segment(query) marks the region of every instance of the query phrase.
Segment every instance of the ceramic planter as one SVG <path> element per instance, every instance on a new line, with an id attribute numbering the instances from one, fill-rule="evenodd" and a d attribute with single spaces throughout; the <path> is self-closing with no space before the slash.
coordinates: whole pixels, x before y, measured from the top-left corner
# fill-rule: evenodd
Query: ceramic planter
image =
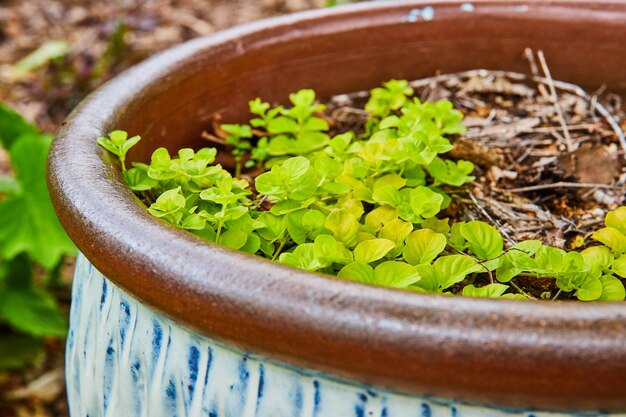
<path id="1" fill-rule="evenodd" d="M 480 68 L 526 71 L 522 53 L 526 47 L 544 50 L 555 77 L 594 89 L 604 84 L 617 94 L 626 92 L 624 40 L 626 36 L 626 3 L 615 1 L 473 1 L 444 1 L 436 2 L 382 2 L 316 11 L 254 23 L 181 45 L 147 61 L 113 80 L 84 101 L 66 122 L 54 144 L 48 169 L 51 192 L 60 220 L 81 251 L 76 272 L 67 356 L 68 390 L 72 417 L 262 416 L 267 417 L 394 417 L 591 415 L 626 412 L 626 303 L 545 303 L 430 296 L 360 285 L 280 266 L 259 258 L 210 245 L 149 215 L 123 183 L 119 165 L 96 144 L 95 138 L 117 128 L 145 137 L 130 159 L 145 160 L 158 145 L 172 149 L 203 145 L 198 138 L 217 112 L 228 121 L 244 121 L 248 99 L 284 100 L 288 92 L 310 86 L 324 98 L 334 93 L 368 89 L 389 78 L 415 79 L 433 74 Z"/>

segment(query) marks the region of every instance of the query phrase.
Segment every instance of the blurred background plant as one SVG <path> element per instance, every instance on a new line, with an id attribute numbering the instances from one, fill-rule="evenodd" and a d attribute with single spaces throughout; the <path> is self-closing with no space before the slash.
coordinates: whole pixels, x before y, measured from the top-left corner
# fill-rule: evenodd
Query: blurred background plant
<path id="1" fill-rule="evenodd" d="M 45 163 L 53 133 L 75 105 L 87 94 L 124 69 L 169 46 L 237 24 L 275 15 L 320 7 L 329 7 L 352 2 L 348 0 L 125 0 L 107 1 L 83 0 L 0 0 L 0 417 L 34 416 L 38 417 L 67 416 L 63 370 L 63 353 L 69 307 L 71 280 L 76 250 L 56 219 L 47 192 L 45 180 Z"/>

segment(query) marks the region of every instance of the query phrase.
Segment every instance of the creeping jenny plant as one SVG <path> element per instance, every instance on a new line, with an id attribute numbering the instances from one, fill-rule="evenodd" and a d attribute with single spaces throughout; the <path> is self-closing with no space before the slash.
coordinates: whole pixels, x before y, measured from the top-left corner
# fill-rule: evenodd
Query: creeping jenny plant
<path id="1" fill-rule="evenodd" d="M 593 243 L 579 253 L 548 246 L 537 240 L 523 241 L 507 248 L 498 230 L 485 221 L 454 222 L 436 217 L 453 201 L 448 192 L 474 180 L 472 162 L 444 157 L 453 147 L 449 136 L 463 133 L 462 114 L 448 101 L 420 102 L 406 81 L 392 80 L 373 90 L 365 108 L 369 116 L 362 135 L 350 131 L 332 136 L 326 119 L 322 117 L 325 106 L 316 102 L 314 90 L 302 90 L 289 96 L 291 107 L 273 107 L 257 98 L 248 104 L 255 117 L 247 125 L 222 124 L 236 163 L 234 176 L 215 162 L 216 148 L 182 149 L 173 157 L 162 147 L 153 153 L 150 164 L 136 163 L 126 171 L 125 154 L 140 138 L 127 138 L 126 132 L 116 131 L 97 142 L 120 158 L 128 185 L 149 205 L 148 212 L 211 242 L 264 257 L 283 264 L 359 282 L 426 293 L 523 299 L 531 297 L 512 281 L 517 277 L 554 280 L 560 292 L 571 293 L 581 300 L 624 301 L 625 290 L 620 278 L 626 278 L 626 206 L 607 214 L 605 227 L 592 235 Z M 241 174 L 252 167 L 263 172 L 254 179 Z"/>

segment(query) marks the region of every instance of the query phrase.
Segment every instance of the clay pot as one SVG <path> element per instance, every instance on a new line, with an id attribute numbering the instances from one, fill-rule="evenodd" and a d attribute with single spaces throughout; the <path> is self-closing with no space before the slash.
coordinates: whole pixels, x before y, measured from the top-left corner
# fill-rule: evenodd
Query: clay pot
<path id="1" fill-rule="evenodd" d="M 156 147 L 207 146 L 198 139 L 217 112 L 227 121 L 246 121 L 248 100 L 258 96 L 270 101 L 285 101 L 288 92 L 309 86 L 322 96 L 371 88 L 388 79 L 411 79 L 476 68 L 527 71 L 522 51 L 527 47 L 544 50 L 554 77 L 594 90 L 602 85 L 617 93 L 626 93 L 626 3 L 608 1 L 459 1 L 366 3 L 280 17 L 242 26 L 184 44 L 154 57 L 121 75 L 90 96 L 70 116 L 58 134 L 50 156 L 49 181 L 54 204 L 64 227 L 82 252 L 76 274 L 71 330 L 68 342 L 68 385 L 72 416 L 321 416 L 406 416 L 529 415 L 537 410 L 580 411 L 626 411 L 626 304 L 525 302 L 422 295 L 351 283 L 274 264 L 262 259 L 208 244 L 149 215 L 124 184 L 119 165 L 95 143 L 97 137 L 117 128 L 144 138 L 129 160 L 145 160 Z"/>

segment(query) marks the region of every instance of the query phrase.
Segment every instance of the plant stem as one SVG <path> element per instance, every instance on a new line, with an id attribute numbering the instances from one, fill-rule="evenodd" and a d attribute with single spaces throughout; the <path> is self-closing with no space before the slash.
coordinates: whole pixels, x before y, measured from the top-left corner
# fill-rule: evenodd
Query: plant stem
<path id="1" fill-rule="evenodd" d="M 520 294 L 524 296 L 528 299 L 530 300 L 534 298 L 528 294 L 524 291 L 512 280 L 511 279 L 510 283 Z"/>
<path id="2" fill-rule="evenodd" d="M 558 297 L 559 297 L 562 292 L 562 289 L 559 289 L 555 296 L 552 299 L 552 301 L 556 301 Z"/>
<path id="3" fill-rule="evenodd" d="M 271 260 L 274 261 L 275 261 L 282 251 L 286 245 L 286 244 L 289 239 L 286 237 L 284 237 L 281 241 L 280 245 L 279 246 L 275 252 Z"/>
<path id="4" fill-rule="evenodd" d="M 235 171 L 235 176 L 236 178 L 240 178 L 241 171 L 242 165 L 242 160 L 241 156 L 236 156 L 238 157 L 235 157 L 236 164 Z"/>
<path id="5" fill-rule="evenodd" d="M 489 276 L 490 284 L 494 284 L 494 280 L 493 275 L 491 271 L 485 264 L 486 261 L 491 260 L 489 259 L 485 261 L 480 260 L 470 255 L 451 247 L 452 250 L 458 254 L 468 257 L 473 260 L 483 268 Z"/>
<path id="6" fill-rule="evenodd" d="M 218 227 L 216 232 L 215 243 L 219 243 L 219 240 L 221 233 L 223 225 L 223 222 L 220 221 L 218 224 Z"/>
<path id="7" fill-rule="evenodd" d="M 219 238 L 221 234 L 222 229 L 224 222 L 223 220 L 220 220 L 218 224 L 218 227 L 216 233 L 215 243 L 219 243 Z M 221 213 L 223 219 L 226 207 L 226 204 L 223 204 L 222 206 Z"/>

